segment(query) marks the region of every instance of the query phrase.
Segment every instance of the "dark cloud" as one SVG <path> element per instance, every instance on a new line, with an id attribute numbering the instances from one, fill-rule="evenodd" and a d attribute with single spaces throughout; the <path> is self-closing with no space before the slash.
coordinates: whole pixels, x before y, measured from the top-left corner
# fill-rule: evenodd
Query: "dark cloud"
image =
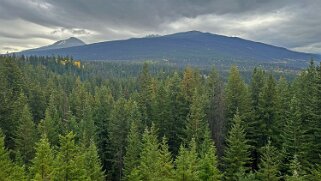
<path id="1" fill-rule="evenodd" d="M 3 46 L 14 47 L 21 49 L 34 45 L 39 46 L 70 36 L 79 37 L 87 42 L 92 42 L 144 36 L 148 34 L 164 34 L 192 30 L 197 30 L 233 36 L 238 36 L 252 40 L 265 42 L 298 50 L 321 53 L 320 43 L 321 39 L 321 25 L 320 21 L 321 15 L 321 0 L 308 0 L 302 1 L 296 0 L 216 0 L 116 0 L 21 0 L 0 0 L 0 23 L 5 24 L 0 31 L 0 41 Z M 30 40 L 27 44 L 26 38 Z"/>

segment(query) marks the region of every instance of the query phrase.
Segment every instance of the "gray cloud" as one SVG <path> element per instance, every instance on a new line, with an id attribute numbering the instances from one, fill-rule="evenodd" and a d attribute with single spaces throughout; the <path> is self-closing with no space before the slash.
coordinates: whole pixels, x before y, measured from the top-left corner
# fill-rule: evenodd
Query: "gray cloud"
<path id="1" fill-rule="evenodd" d="M 32 47 L 42 46 L 70 36 L 76 36 L 89 43 L 100 41 L 139 37 L 151 34 L 163 34 L 193 30 L 197 30 L 249 39 L 286 47 L 294 50 L 321 53 L 320 43 L 321 39 L 321 0 L 308 0 L 304 1 L 296 0 L 241 0 L 155 0 L 90 0 L 0 0 L 0 24 L 4 25 L 0 30 L 0 53 L 6 47 L 11 47 L 19 50 Z"/>

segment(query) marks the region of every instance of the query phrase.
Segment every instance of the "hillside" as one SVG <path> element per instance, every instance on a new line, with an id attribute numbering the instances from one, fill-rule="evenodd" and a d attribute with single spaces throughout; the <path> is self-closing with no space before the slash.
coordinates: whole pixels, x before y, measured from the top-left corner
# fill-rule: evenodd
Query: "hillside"
<path id="1" fill-rule="evenodd" d="M 125 40 L 109 41 L 68 48 L 53 49 L 25 51 L 20 53 L 26 55 L 53 55 L 72 56 L 77 59 L 88 60 L 164 60 L 180 64 L 192 64 L 199 65 L 220 64 L 244 63 L 249 64 L 265 64 L 294 67 L 305 67 L 312 57 L 316 60 L 320 60 L 320 56 L 313 54 L 295 52 L 284 48 L 247 40 L 235 37 L 230 37 L 214 34 L 194 31 L 178 33 L 162 36 L 135 38 Z"/>

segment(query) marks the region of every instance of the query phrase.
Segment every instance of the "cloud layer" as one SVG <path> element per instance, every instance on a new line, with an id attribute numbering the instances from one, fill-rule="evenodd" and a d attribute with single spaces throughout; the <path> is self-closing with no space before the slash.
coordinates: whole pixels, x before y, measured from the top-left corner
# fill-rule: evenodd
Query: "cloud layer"
<path id="1" fill-rule="evenodd" d="M 0 0 L 0 53 L 33 48 L 49 44 L 55 41 L 73 36 L 78 37 L 88 43 L 111 40 L 145 36 L 151 34 L 165 34 L 184 31 L 196 30 L 232 36 L 238 36 L 243 38 L 289 48 L 294 50 L 317 53 L 321 53 L 321 0 L 307 0 L 303 1 L 297 0 L 255 0 L 203 0 L 197 1 L 189 0 L 92 0 Z"/>

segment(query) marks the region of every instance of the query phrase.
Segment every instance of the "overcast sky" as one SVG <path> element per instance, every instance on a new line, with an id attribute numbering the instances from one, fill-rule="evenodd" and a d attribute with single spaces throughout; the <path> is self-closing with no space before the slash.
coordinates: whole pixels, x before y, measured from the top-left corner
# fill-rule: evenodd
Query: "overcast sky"
<path id="1" fill-rule="evenodd" d="M 194 30 L 244 38 L 280 46 L 299 51 L 321 53 L 321 0 L 0 0 L 0 53 L 16 51 L 47 45 L 72 36 L 77 37 L 88 43 L 134 37 L 141 37 L 151 34 L 158 34 L 162 35 L 171 33 Z"/>

